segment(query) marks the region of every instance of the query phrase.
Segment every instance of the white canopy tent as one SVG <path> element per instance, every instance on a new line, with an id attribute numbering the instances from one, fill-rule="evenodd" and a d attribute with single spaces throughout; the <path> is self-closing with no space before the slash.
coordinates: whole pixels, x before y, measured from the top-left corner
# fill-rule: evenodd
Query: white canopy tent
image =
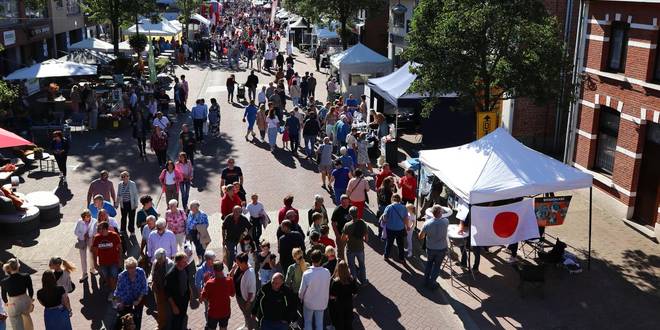
<path id="1" fill-rule="evenodd" d="M 4 78 L 6 80 L 24 80 L 38 78 L 63 77 L 76 76 L 88 76 L 97 74 L 97 69 L 96 65 L 83 64 L 74 62 L 51 59 L 40 63 L 35 64 L 29 67 L 17 70 Z"/>
<path id="2" fill-rule="evenodd" d="M 357 95 L 363 94 L 365 85 L 368 78 L 381 76 L 392 72 L 392 61 L 388 58 L 372 50 L 360 42 L 344 51 L 330 57 L 330 63 L 334 70 L 338 70 L 340 74 L 341 86 L 342 93 L 351 93 Z M 356 83 L 358 77 L 362 80 Z"/>
<path id="3" fill-rule="evenodd" d="M 200 23 L 201 24 L 205 24 L 203 25 L 209 26 L 211 25 L 211 21 L 199 14 L 196 13 L 191 16 L 191 19 L 193 19 Z"/>
<path id="4" fill-rule="evenodd" d="M 419 65 L 417 64 L 408 62 L 401 67 L 387 76 L 369 79 L 368 84 L 371 90 L 376 92 L 386 101 L 394 106 L 398 106 L 400 100 L 408 100 L 423 99 L 428 97 L 428 93 L 416 93 L 409 91 L 411 85 L 415 80 L 418 77 L 410 71 L 410 68 Z M 450 93 L 439 96 L 442 97 L 456 97 L 456 93 Z"/>
<path id="5" fill-rule="evenodd" d="M 134 53 L 134 51 L 131 47 L 128 41 L 124 41 L 119 43 L 119 51 L 123 53 Z M 146 52 L 151 47 L 151 43 L 147 43 L 145 50 Z"/>
<path id="6" fill-rule="evenodd" d="M 114 49 L 113 44 L 104 41 L 96 38 L 87 38 L 73 44 L 68 47 L 69 50 L 80 49 L 86 49 L 104 52 L 112 52 Z"/>
<path id="7" fill-rule="evenodd" d="M 504 128 L 499 128 L 478 140 L 458 147 L 420 151 L 419 158 L 422 167 L 434 175 L 466 203 L 471 205 L 573 189 L 590 188 L 589 235 L 589 258 L 590 260 L 591 230 L 591 198 L 592 176 L 527 147 L 515 139 Z"/>
<path id="8" fill-rule="evenodd" d="M 134 25 L 125 30 L 126 35 L 133 35 L 137 33 L 139 27 L 139 33 L 143 33 L 149 36 L 175 36 L 181 32 L 181 27 L 174 24 L 167 20 L 163 18 L 160 22 L 155 23 L 148 19 L 142 19 L 140 22 L 138 27 Z"/>

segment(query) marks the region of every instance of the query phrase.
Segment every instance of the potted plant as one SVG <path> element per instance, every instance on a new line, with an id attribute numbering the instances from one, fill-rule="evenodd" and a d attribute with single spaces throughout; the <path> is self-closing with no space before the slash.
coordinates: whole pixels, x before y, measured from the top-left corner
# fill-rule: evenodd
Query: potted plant
<path id="1" fill-rule="evenodd" d="M 34 159 L 37 160 L 42 159 L 43 157 L 44 148 L 37 147 L 33 149 Z"/>

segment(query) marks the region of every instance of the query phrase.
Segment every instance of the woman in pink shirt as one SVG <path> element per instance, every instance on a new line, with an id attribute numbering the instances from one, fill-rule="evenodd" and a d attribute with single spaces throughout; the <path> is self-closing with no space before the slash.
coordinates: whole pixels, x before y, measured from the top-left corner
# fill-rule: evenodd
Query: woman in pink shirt
<path id="1" fill-rule="evenodd" d="M 178 247 L 181 249 L 183 246 L 185 240 L 186 214 L 182 209 L 178 208 L 178 201 L 173 199 L 168 201 L 168 209 L 165 215 L 165 219 L 167 223 L 167 229 L 171 231 L 175 234 Z"/>
<path id="2" fill-rule="evenodd" d="M 169 201 L 173 199 L 178 201 L 178 197 L 180 185 L 183 180 L 183 175 L 176 169 L 175 165 L 172 160 L 168 160 L 165 167 L 161 173 L 159 177 L 160 182 L 167 201 Z"/>
<path id="3" fill-rule="evenodd" d="M 367 194 L 370 189 L 368 182 L 364 179 L 362 169 L 356 169 L 353 176 L 350 180 L 347 187 L 347 194 L 349 198 L 352 205 L 357 207 L 358 211 L 357 217 L 363 220 L 363 213 L 367 196 Z"/>
<path id="4" fill-rule="evenodd" d="M 183 206 L 183 208 L 187 213 L 188 209 L 188 203 L 191 184 L 193 177 L 193 167 L 191 162 L 187 158 L 186 152 L 180 152 L 179 155 L 178 160 L 175 166 L 175 170 L 182 174 L 183 180 L 180 184 L 181 195 L 181 199 Z"/>

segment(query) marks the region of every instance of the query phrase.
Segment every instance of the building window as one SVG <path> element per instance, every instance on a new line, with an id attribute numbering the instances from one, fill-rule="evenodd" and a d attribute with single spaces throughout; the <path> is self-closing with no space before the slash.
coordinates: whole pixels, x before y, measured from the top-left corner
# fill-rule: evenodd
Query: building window
<path id="1" fill-rule="evenodd" d="M 613 174 L 614 162 L 618 136 L 620 119 L 620 115 L 616 110 L 606 107 L 601 106 L 599 116 L 597 144 L 596 156 L 594 168 L 608 174 Z"/>
<path id="2" fill-rule="evenodd" d="M 66 0 L 66 4 L 67 12 L 68 15 L 76 15 L 81 13 L 81 9 L 80 7 L 79 0 Z"/>
<path id="3" fill-rule="evenodd" d="M 18 10 L 18 0 L 0 0 L 0 26 L 14 24 L 18 23 L 18 19 L 19 15 Z"/>
<path id="4" fill-rule="evenodd" d="M 623 72 L 625 68 L 625 63 L 626 51 L 628 40 L 627 31 L 628 25 L 620 22 L 614 22 L 611 27 L 611 32 L 609 41 L 610 45 L 608 63 L 608 70 L 615 72 Z"/>

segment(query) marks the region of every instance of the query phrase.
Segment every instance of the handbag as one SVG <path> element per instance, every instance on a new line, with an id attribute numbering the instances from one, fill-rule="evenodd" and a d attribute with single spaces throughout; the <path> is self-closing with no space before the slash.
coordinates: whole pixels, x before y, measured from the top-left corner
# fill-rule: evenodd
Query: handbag
<path id="1" fill-rule="evenodd" d="M 74 246 L 77 249 L 82 249 L 86 247 L 87 245 L 85 241 L 83 240 L 77 240 L 77 241 Z"/>

